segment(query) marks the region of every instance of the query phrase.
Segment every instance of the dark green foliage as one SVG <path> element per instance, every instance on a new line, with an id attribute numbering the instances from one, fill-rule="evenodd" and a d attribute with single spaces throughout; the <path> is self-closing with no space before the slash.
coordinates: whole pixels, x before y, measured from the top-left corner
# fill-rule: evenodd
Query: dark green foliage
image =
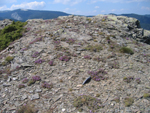
<path id="1" fill-rule="evenodd" d="M 133 54 L 135 53 L 132 51 L 133 50 L 127 47 L 122 47 L 120 50 L 120 52 L 124 53 Z"/>
<path id="2" fill-rule="evenodd" d="M 22 33 L 24 29 L 23 30 L 23 26 L 24 26 L 28 23 L 24 22 L 22 22 L 16 21 L 18 22 L 13 22 L 12 24 L 5 27 L 4 29 L 0 30 L 0 51 L 4 49 L 8 46 L 9 46 L 9 44 L 17 39 L 20 39 L 18 38 L 22 37 Z"/>

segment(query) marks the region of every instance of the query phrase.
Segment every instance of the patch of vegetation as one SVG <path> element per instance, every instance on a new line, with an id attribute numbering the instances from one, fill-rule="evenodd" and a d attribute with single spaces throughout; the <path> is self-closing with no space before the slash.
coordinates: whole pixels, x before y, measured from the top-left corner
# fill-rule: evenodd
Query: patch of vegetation
<path id="1" fill-rule="evenodd" d="M 84 55 L 84 59 L 91 59 L 91 56 L 87 55 Z"/>
<path id="2" fill-rule="evenodd" d="M 55 64 L 53 60 L 52 60 L 50 61 L 49 62 L 50 67 L 51 66 L 55 66 Z"/>
<path id="3" fill-rule="evenodd" d="M 96 97 L 100 97 L 100 94 L 96 94 Z"/>
<path id="4" fill-rule="evenodd" d="M 27 77 L 26 79 L 25 77 L 22 81 L 22 83 L 27 83 L 28 81 Z"/>
<path id="5" fill-rule="evenodd" d="M 105 107 L 101 104 L 103 103 L 98 99 L 97 98 L 86 95 L 80 95 L 82 96 L 77 96 L 79 97 L 75 98 L 73 103 L 74 107 L 75 107 L 81 112 L 83 110 L 83 106 L 89 107 L 88 108 L 89 110 L 93 112 L 95 112 L 95 110 Z"/>
<path id="6" fill-rule="evenodd" d="M 128 97 L 124 99 L 124 103 L 126 107 L 127 107 L 131 106 L 134 102 L 134 99 L 130 97 Z"/>
<path id="7" fill-rule="evenodd" d="M 66 56 L 61 56 L 59 59 L 59 60 L 68 62 L 71 58 L 72 57 Z"/>
<path id="8" fill-rule="evenodd" d="M 31 105 L 24 105 L 20 107 L 19 107 L 17 111 L 15 112 L 18 113 L 36 113 L 36 112 L 35 108 Z"/>
<path id="9" fill-rule="evenodd" d="M 119 68 L 120 66 L 118 61 L 116 60 L 117 61 L 114 60 L 113 62 L 109 62 L 108 64 L 110 68 L 120 69 Z"/>
<path id="10" fill-rule="evenodd" d="M 83 49 L 85 49 L 85 50 L 93 52 L 101 52 L 99 51 L 103 49 L 102 46 L 98 45 L 97 45 L 89 45 Z"/>
<path id="11" fill-rule="evenodd" d="M 27 86 L 30 86 L 36 82 L 32 79 L 30 79 L 27 84 L 29 85 Z"/>
<path id="12" fill-rule="evenodd" d="M 15 58 L 12 56 L 7 56 L 5 59 L 5 61 L 9 62 L 13 60 Z"/>
<path id="13" fill-rule="evenodd" d="M 2 66 L 6 66 L 8 62 L 4 61 L 2 62 Z"/>
<path id="14" fill-rule="evenodd" d="M 18 88 L 20 89 L 25 87 L 25 85 L 23 84 L 19 84 Z"/>
<path id="15" fill-rule="evenodd" d="M 134 54 L 133 50 L 127 47 L 122 47 L 120 50 L 120 52 L 124 53 L 133 54 Z"/>
<path id="16" fill-rule="evenodd" d="M 43 81 L 41 86 L 44 88 L 50 89 L 53 88 L 53 84 L 52 83 L 50 84 L 44 81 L 44 83 Z"/>
<path id="17" fill-rule="evenodd" d="M 150 94 L 148 93 L 144 93 L 143 96 L 143 98 L 150 98 Z"/>
<path id="18" fill-rule="evenodd" d="M 37 75 L 34 76 L 29 80 L 27 84 L 29 85 L 27 86 L 30 86 L 36 82 L 37 81 L 41 81 L 41 77 Z"/>
<path id="19" fill-rule="evenodd" d="M 69 38 L 69 40 L 68 38 L 66 42 L 70 44 L 74 44 L 75 40 L 73 38 Z"/>
<path id="20" fill-rule="evenodd" d="M 111 101 L 116 101 L 114 102 L 118 103 L 120 102 L 120 98 L 118 97 L 115 98 Z"/>
<path id="21" fill-rule="evenodd" d="M 135 80 L 139 85 L 141 83 L 141 79 L 140 78 L 136 78 Z"/>
<path id="22" fill-rule="evenodd" d="M 44 62 L 46 60 L 39 59 L 35 61 L 35 64 L 40 64 Z"/>
<path id="23" fill-rule="evenodd" d="M 123 81 L 129 83 L 134 80 L 134 77 L 130 76 L 129 77 L 125 77 L 124 76 Z"/>
<path id="24" fill-rule="evenodd" d="M 7 26 L 3 29 L 0 31 L 0 51 L 4 49 L 9 46 L 9 44 L 17 39 L 20 39 L 18 38 L 22 37 L 22 32 L 26 29 L 22 28 L 28 23 L 24 22 L 18 22 L 20 21 L 14 22 L 14 20 L 12 24 Z"/>
<path id="25" fill-rule="evenodd" d="M 107 77 L 103 76 L 108 73 L 102 69 L 97 70 L 99 71 L 88 71 L 88 73 L 94 81 L 99 81 L 107 79 Z"/>

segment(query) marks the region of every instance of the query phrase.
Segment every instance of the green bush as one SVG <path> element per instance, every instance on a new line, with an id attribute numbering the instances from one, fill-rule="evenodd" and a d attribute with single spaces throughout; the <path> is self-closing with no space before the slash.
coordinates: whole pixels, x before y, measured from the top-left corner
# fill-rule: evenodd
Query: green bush
<path id="1" fill-rule="evenodd" d="M 132 51 L 133 50 L 127 47 L 122 47 L 120 50 L 120 52 L 124 53 L 133 54 L 135 53 Z"/>
<path id="2" fill-rule="evenodd" d="M 4 49 L 8 46 L 9 46 L 9 44 L 17 39 L 20 39 L 18 38 L 22 37 L 22 33 L 25 29 L 22 27 L 24 26 L 28 23 L 24 22 L 21 22 L 17 21 L 18 22 L 13 22 L 12 24 L 7 26 L 1 30 L 0 31 L 0 51 Z"/>

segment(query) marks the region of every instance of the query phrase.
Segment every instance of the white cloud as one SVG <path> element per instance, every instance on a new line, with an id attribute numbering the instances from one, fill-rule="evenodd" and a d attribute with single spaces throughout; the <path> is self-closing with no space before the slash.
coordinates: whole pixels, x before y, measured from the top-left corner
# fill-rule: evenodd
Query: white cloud
<path id="1" fill-rule="evenodd" d="M 99 7 L 100 6 L 95 6 L 95 9 L 98 9 Z"/>
<path id="2" fill-rule="evenodd" d="M 34 1 L 35 2 L 23 3 L 18 5 L 14 5 L 14 4 L 9 8 L 10 10 L 22 8 L 27 9 L 37 9 L 41 8 L 45 6 L 45 2 L 44 1 L 40 2 Z"/>
<path id="3" fill-rule="evenodd" d="M 150 2 L 150 0 L 91 0 L 91 3 L 101 2 L 105 2 L 118 3 L 126 3 L 137 2 L 141 2 L 146 1 Z"/>
<path id="4" fill-rule="evenodd" d="M 5 5 L 1 7 L 0 6 L 0 10 L 6 10 L 7 8 L 7 6 Z"/>
<path id="5" fill-rule="evenodd" d="M 150 12 L 150 7 L 144 7 L 144 5 L 141 9 L 145 10 L 149 10 Z"/>
<path id="6" fill-rule="evenodd" d="M 69 0 L 54 0 L 54 3 L 59 3 L 66 4 L 71 1 Z"/>
<path id="7" fill-rule="evenodd" d="M 78 4 L 81 2 L 86 1 L 84 0 L 54 0 L 54 4 L 55 3 L 68 4 L 72 5 L 70 6 Z"/>

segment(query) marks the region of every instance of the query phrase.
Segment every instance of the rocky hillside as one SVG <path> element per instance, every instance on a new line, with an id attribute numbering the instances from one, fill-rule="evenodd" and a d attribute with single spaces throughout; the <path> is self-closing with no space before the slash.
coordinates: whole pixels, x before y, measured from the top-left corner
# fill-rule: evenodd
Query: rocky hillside
<path id="1" fill-rule="evenodd" d="M 0 105 L 1 113 L 22 113 L 25 111 L 28 113 L 90 113 L 150 113 L 150 45 L 147 44 L 149 39 L 149 32 L 138 27 L 141 25 L 137 19 L 125 17 L 124 16 L 100 15 L 93 17 L 81 17 L 72 15 L 70 16 L 62 16 L 55 19 L 47 20 L 35 19 L 26 21 L 29 23 L 25 26 L 27 29 L 22 38 L 18 39 L 7 48 L 0 53 Z"/>

